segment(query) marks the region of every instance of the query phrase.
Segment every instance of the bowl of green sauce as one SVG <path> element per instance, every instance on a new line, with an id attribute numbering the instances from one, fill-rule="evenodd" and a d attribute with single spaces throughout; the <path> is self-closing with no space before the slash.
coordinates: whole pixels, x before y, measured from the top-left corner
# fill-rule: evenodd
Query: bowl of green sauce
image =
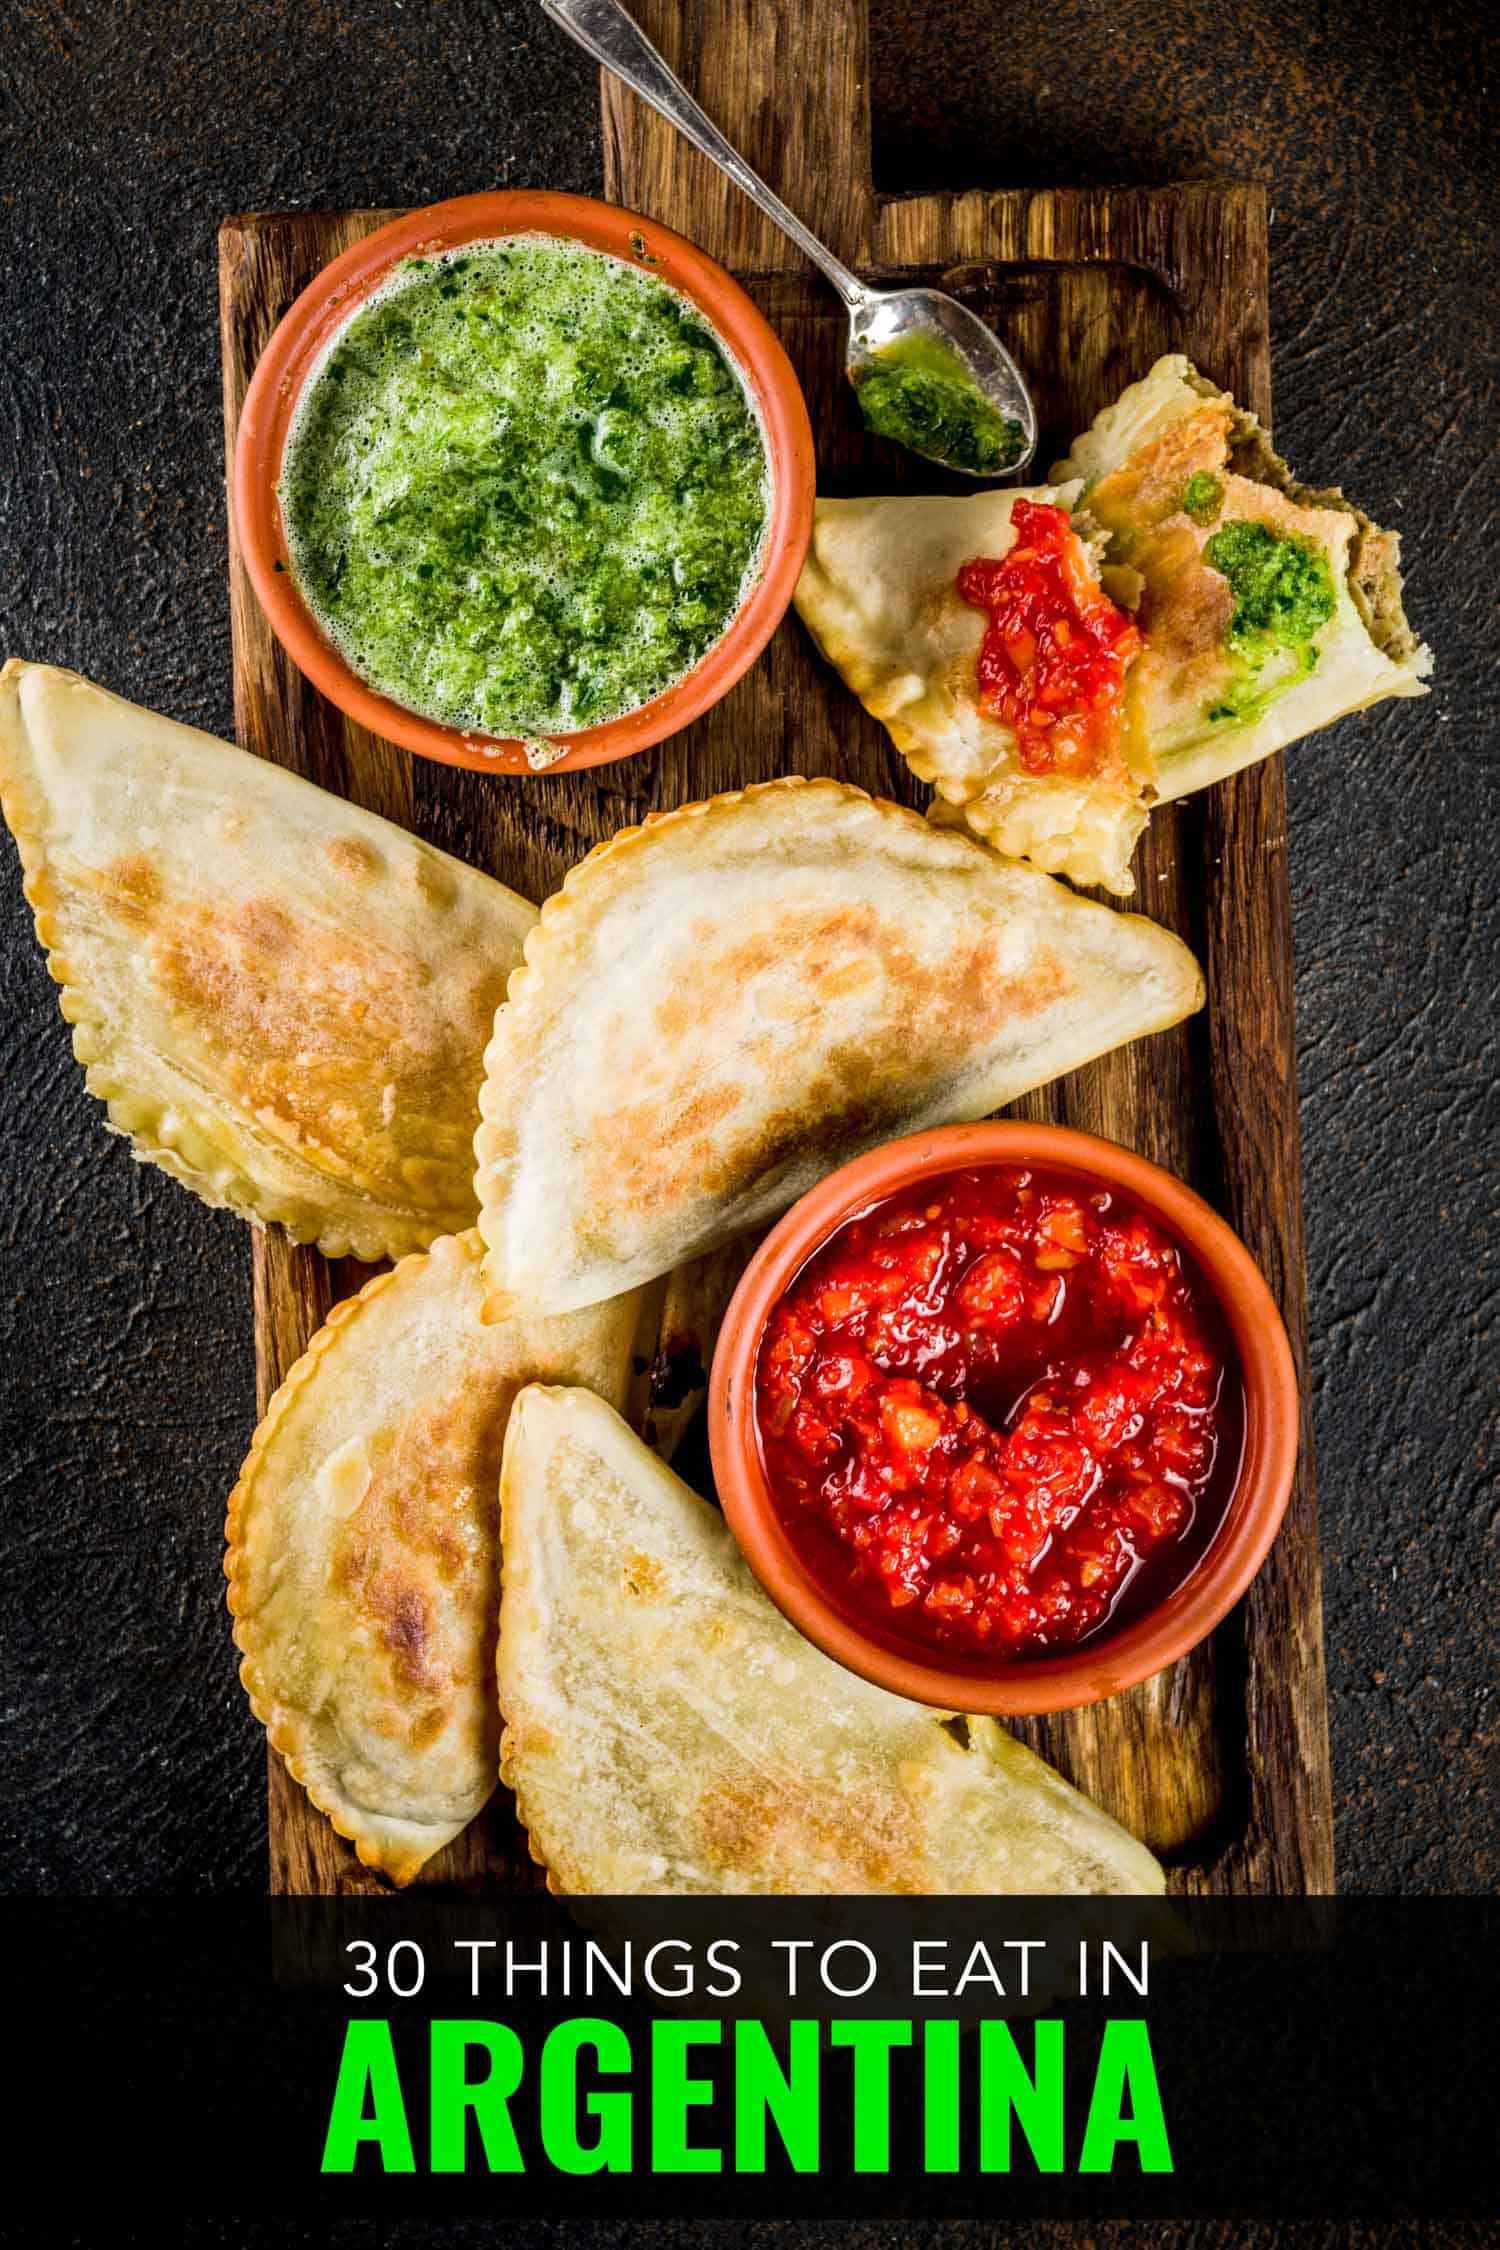
<path id="1" fill-rule="evenodd" d="M 380 228 L 334 261 L 293 304 L 268 342 L 246 396 L 236 443 L 232 496 L 240 551 L 271 626 L 298 667 L 349 717 L 415 752 L 480 770 L 524 772 L 599 764 L 644 749 L 695 719 L 750 667 L 787 609 L 810 538 L 814 484 L 812 432 L 798 383 L 781 345 L 747 294 L 698 248 L 657 223 L 590 198 L 509 190 L 428 207 Z"/>

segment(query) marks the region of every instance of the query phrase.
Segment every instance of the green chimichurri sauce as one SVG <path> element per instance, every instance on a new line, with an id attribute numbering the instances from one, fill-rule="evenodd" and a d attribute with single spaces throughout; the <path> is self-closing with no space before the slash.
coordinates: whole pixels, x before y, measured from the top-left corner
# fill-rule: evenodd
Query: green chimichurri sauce
<path id="1" fill-rule="evenodd" d="M 1277 694 L 1317 668 L 1316 636 L 1334 615 L 1337 601 L 1327 556 L 1311 541 L 1290 533 L 1278 534 L 1260 522 L 1234 519 L 1204 542 L 1204 560 L 1228 580 L 1234 600 L 1226 636 L 1235 672 L 1220 701 L 1206 712 L 1210 723 L 1236 723 L 1260 717 Z"/>
<path id="2" fill-rule="evenodd" d="M 856 378 L 856 394 L 866 424 L 876 435 L 896 440 L 924 457 L 976 474 L 1000 475 L 1018 458 L 1024 442 L 1020 424 L 1004 415 L 987 399 L 958 355 L 936 338 L 916 334 L 878 350 Z"/>
<path id="3" fill-rule="evenodd" d="M 1219 479 L 1209 471 L 1196 471 L 1186 479 L 1182 496 L 1183 509 L 1195 523 L 1204 526 L 1212 522 L 1219 512 L 1222 503 L 1223 489 Z"/>
<path id="4" fill-rule="evenodd" d="M 566 240 L 537 236 L 476 245 L 437 259 L 410 259 L 341 333 L 309 385 L 289 438 L 280 491 L 293 571 L 313 613 L 354 671 L 382 693 L 424 715 L 468 731 L 528 738 L 575 731 L 640 707 L 689 670 L 725 631 L 758 567 L 769 507 L 766 450 L 757 414 L 722 345 L 693 306 L 657 278 Z"/>

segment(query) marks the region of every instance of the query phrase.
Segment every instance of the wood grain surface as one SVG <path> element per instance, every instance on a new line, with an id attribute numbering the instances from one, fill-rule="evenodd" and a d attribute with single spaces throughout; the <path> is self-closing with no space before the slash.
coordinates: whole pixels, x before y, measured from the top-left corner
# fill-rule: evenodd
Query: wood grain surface
<path id="1" fill-rule="evenodd" d="M 844 256 L 875 279 L 913 274 L 951 288 L 996 325 L 1036 388 L 1045 431 L 1039 466 L 1163 350 L 1179 349 L 1269 420 L 1266 211 L 1260 189 L 1206 184 L 1159 190 L 984 192 L 880 202 L 871 188 L 864 0 L 804 8 L 795 0 L 636 0 L 636 14 L 726 131 Z M 1204 961 L 1210 1005 L 1195 1021 L 1102 1060 L 1016 1105 L 1018 1114 L 1066 1121 L 1129 1144 L 1191 1180 L 1244 1236 L 1283 1307 L 1306 1393 L 1304 1278 L 1284 782 L 1279 758 L 1157 813 L 1136 860 L 1140 908 L 1182 935 Z M 1175 1891 L 1284 1893 L 1333 1889 L 1332 1816 L 1312 1455 L 1304 1425 L 1301 1472 L 1281 1537 L 1246 1599 L 1207 1644 L 1149 1683 L 1092 1710 L 1017 1725 L 1017 1731 L 1167 1860 Z M 411 759 L 346 722 L 301 679 L 269 635 L 230 535 L 236 715 L 243 744 L 369 806 L 540 899 L 593 843 L 650 812 L 784 772 L 830 773 L 907 804 L 929 794 L 788 618 L 758 665 L 712 712 L 656 751 L 584 774 L 491 779 Z M 632 95 L 604 82 L 605 194 L 687 233 L 739 273 L 785 342 L 809 398 L 824 491 L 902 489 L 943 480 L 863 433 L 842 373 L 842 310 L 759 215 Z M 227 221 L 219 237 L 226 445 L 231 450 L 246 383 L 273 325 L 321 265 L 391 213 L 259 214 Z M 261 1409 L 328 1309 L 367 1275 L 265 1234 L 255 1244 L 257 1366 Z M 321 1892 L 381 1889 L 270 1756 L 271 1888 Z M 463 1889 L 529 1887 L 539 1880 L 503 1790 L 483 1817 L 427 1869 L 424 1882 Z"/>

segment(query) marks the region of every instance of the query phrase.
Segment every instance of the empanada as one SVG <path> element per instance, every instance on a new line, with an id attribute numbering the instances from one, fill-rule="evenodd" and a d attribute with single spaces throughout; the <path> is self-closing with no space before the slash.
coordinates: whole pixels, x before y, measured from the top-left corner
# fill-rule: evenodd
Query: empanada
<path id="1" fill-rule="evenodd" d="M 27 893 L 90 1088 L 137 1151 L 211 1202 L 284 1227 L 332 1255 L 395 1257 L 473 1222 L 472 1139 L 485 1040 L 536 909 L 504 886 L 282 768 L 130 704 L 65 671 L 11 661 L 0 674 L 0 799 L 20 849 Z"/>
<path id="2" fill-rule="evenodd" d="M 636 1358 L 652 1351 L 655 1311 L 638 1292 L 565 1318 L 486 1325 L 480 1318 L 480 1240 L 472 1230 L 407 1258 L 337 1308 L 271 1402 L 228 1505 L 226 1570 L 244 1681 L 252 1706 L 294 1775 L 367 1864 L 404 1884 L 484 1806 L 498 1778 L 498 1733 L 493 1678 L 498 1583 L 498 1482 L 506 1420 L 517 1389 L 534 1379 L 583 1383 L 623 1405 Z"/>
<path id="3" fill-rule="evenodd" d="M 657 1460 L 602 1401 L 584 1390 L 529 1387 L 514 1402 L 501 1480 L 503 1587 L 498 1659 L 503 1775 L 552 1887 L 567 1893 L 867 1893 L 1156 1894 L 1165 1886 L 1154 1857 L 998 1725 L 978 1716 L 957 1722 L 871 1685 L 828 1659 L 784 1620 L 752 1576 L 722 1518 Z"/>
<path id="4" fill-rule="evenodd" d="M 1390 697 L 1422 694 L 1432 661 L 1403 615 L 1398 535 L 1377 528 L 1336 490 L 1312 491 L 1298 484 L 1250 414 L 1199 375 L 1182 355 L 1169 355 L 1100 415 L 1053 475 L 1083 481 L 1080 505 L 1107 536 L 1106 579 L 1116 567 L 1139 585 L 1136 615 L 1147 651 L 1131 674 L 1128 717 L 1155 759 L 1158 795 L 1165 801 L 1211 783 L 1347 714 Z"/>
<path id="5" fill-rule="evenodd" d="M 837 1164 L 888 1137 L 940 1123 L 975 1119 L 1098 1054 L 1191 1013 L 1204 995 L 1193 955 L 1165 929 L 1086 901 L 1032 868 L 1002 860 L 974 840 L 834 781 L 785 779 L 657 816 L 594 850 L 547 903 L 489 1044 L 476 1147 L 488 1317 L 568 1309 L 615 1294 L 770 1219 Z"/>

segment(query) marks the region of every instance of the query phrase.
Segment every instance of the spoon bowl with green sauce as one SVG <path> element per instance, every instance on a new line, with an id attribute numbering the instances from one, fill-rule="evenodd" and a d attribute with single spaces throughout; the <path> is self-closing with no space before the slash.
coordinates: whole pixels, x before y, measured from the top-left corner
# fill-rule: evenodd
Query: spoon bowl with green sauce
<path id="1" fill-rule="evenodd" d="M 850 319 L 846 367 L 870 430 L 961 474 L 988 479 L 1017 472 L 1030 463 L 1040 435 L 1033 400 L 1019 368 L 991 329 L 957 299 L 933 288 L 872 289 L 835 257 L 748 165 L 687 90 L 618 0 L 540 0 L 544 13 L 599 63 L 616 74 L 717 166 L 823 273 L 843 300 Z"/>
<path id="2" fill-rule="evenodd" d="M 998 344 L 987 326 L 949 294 L 927 288 L 900 292 L 871 292 L 852 316 L 849 374 L 865 421 L 870 431 L 959 473 L 978 478 L 1006 477 L 1032 458 L 1038 437 L 1029 394 L 1015 395 L 1015 386 L 991 365 Z"/>
<path id="3" fill-rule="evenodd" d="M 648 746 L 695 718 L 751 665 L 787 608 L 810 536 L 814 476 L 810 424 L 790 363 L 757 309 L 723 270 L 671 231 L 592 199 L 512 190 L 432 207 L 377 231 L 333 263 L 288 312 L 257 367 L 241 417 L 232 482 L 236 527 L 251 579 L 274 630 L 300 668 L 345 712 L 384 737 L 451 763 L 512 772 L 596 764 Z"/>

